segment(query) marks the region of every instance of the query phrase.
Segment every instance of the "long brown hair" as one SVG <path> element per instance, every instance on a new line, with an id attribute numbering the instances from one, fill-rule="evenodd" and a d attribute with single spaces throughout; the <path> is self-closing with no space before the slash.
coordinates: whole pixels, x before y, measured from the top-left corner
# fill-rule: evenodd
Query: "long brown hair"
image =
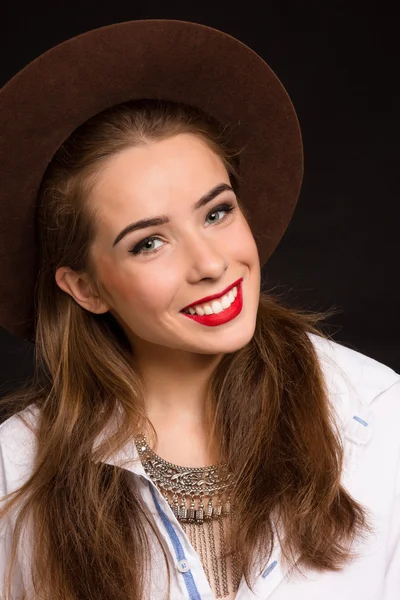
<path id="1" fill-rule="evenodd" d="M 141 101 L 123 104 L 101 113 L 78 128 L 57 152 L 44 177 L 38 200 L 40 263 L 35 299 L 37 312 L 35 377 L 27 386 L 2 398 L 0 406 L 7 416 L 34 404 L 39 410 L 35 467 L 27 482 L 13 494 L 0 513 L 1 520 L 11 508 L 18 509 L 13 538 L 13 558 L 16 553 L 24 525 L 31 519 L 34 538 L 31 567 L 36 597 L 57 600 L 98 599 L 139 600 L 143 599 L 145 570 L 150 563 L 149 532 L 154 530 L 130 480 L 129 471 L 98 461 L 103 452 L 115 452 L 132 438 L 132 423 L 144 422 L 144 384 L 132 365 L 131 351 L 126 335 L 109 313 L 98 315 L 86 311 L 58 287 L 54 279 L 57 268 L 66 264 L 78 272 L 85 271 L 97 281 L 89 253 L 95 230 L 95 220 L 83 201 L 103 160 L 124 148 L 181 133 L 199 134 L 223 160 L 235 191 L 240 196 L 240 152 L 230 148 L 229 131 L 193 108 L 170 102 Z M 340 486 L 343 450 L 332 414 L 316 352 L 309 334 L 327 337 L 320 325 L 326 315 L 288 308 L 275 294 L 261 292 L 254 336 L 245 347 L 223 356 L 210 381 L 210 408 L 212 437 L 217 441 L 219 456 L 228 463 L 237 481 L 232 497 L 238 512 L 232 537 L 240 554 L 247 582 L 251 585 L 254 560 L 259 555 L 267 563 L 274 539 L 271 515 L 276 514 L 283 526 L 282 548 L 285 558 L 300 554 L 299 565 L 320 570 L 339 570 L 352 556 L 352 540 L 369 529 L 364 509 Z M 114 436 L 94 452 L 93 445 L 97 435 L 112 422 L 118 409 L 122 419 Z M 241 207 L 251 226 L 250 215 Z"/>

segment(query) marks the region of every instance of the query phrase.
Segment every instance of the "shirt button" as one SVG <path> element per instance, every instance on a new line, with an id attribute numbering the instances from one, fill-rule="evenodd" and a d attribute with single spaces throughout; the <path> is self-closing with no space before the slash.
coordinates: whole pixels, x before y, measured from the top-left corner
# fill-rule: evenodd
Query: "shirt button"
<path id="1" fill-rule="evenodd" d="M 177 567 L 180 572 L 184 573 L 190 570 L 189 564 L 188 563 L 186 559 L 183 559 L 178 562 Z"/>

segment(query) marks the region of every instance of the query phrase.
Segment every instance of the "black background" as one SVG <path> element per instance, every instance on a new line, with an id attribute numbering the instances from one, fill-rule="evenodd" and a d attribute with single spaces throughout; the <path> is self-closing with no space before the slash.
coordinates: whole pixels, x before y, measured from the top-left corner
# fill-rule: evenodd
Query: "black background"
<path id="1" fill-rule="evenodd" d="M 396 17 L 384 3 L 325 2 L 267 2 L 253 3 L 214 2 L 186 3 L 148 2 L 34 2 L 25 8 L 17 3 L 3 1 L 0 31 L 1 49 L 0 86 L 26 64 L 57 43 L 93 28 L 121 21 L 143 18 L 173 18 L 198 22 L 224 30 L 250 46 L 267 61 L 286 87 L 296 108 L 302 129 L 305 154 L 305 178 L 296 212 L 281 243 L 263 270 L 263 289 L 272 289 L 283 297 L 286 304 L 311 310 L 338 309 L 340 313 L 330 319 L 334 339 L 382 362 L 400 372 L 400 319 L 398 315 L 399 289 L 398 281 L 400 204 L 399 151 L 399 49 Z M 34 348 L 0 329 L 0 391 L 5 393 L 32 374 Z"/>

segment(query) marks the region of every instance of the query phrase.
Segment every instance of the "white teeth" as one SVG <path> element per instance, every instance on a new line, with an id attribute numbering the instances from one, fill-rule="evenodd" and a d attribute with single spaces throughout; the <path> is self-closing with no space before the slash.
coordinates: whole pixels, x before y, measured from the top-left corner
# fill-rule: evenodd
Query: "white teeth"
<path id="1" fill-rule="evenodd" d="M 217 314 L 228 308 L 232 304 L 236 297 L 238 292 L 237 285 L 221 298 L 222 299 L 212 301 L 211 304 L 198 305 L 194 307 L 190 307 L 188 310 L 190 314 L 194 315 L 195 314 L 202 316 L 204 315 Z"/>
<path id="2" fill-rule="evenodd" d="M 232 303 L 231 299 L 229 298 L 229 294 L 226 294 L 221 300 L 221 304 L 223 309 L 229 308 L 229 307 Z"/>
<path id="3" fill-rule="evenodd" d="M 222 312 L 223 308 L 222 302 L 215 300 L 214 300 L 211 305 L 212 311 L 213 309 L 214 314 L 218 314 L 218 313 Z M 226 298 L 224 295 L 223 300 L 227 299 Z M 228 302 L 230 306 L 229 299 L 228 301 Z M 196 307 L 196 311 L 198 310 Z"/>

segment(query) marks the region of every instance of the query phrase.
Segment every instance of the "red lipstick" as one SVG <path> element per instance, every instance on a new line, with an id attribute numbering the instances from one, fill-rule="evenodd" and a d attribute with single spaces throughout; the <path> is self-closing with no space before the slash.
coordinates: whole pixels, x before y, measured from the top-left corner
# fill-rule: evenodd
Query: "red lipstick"
<path id="1" fill-rule="evenodd" d="M 237 294 L 232 304 L 228 308 L 217 314 L 205 315 L 201 315 L 186 313 L 181 311 L 184 316 L 197 322 L 200 324 L 208 326 L 218 326 L 230 321 L 240 314 L 243 308 L 242 285 L 241 283 L 242 279 L 240 279 L 237 289 Z M 235 286 L 237 284 L 233 284 L 228 290 Z M 215 299 L 215 296 L 211 297 Z"/>

